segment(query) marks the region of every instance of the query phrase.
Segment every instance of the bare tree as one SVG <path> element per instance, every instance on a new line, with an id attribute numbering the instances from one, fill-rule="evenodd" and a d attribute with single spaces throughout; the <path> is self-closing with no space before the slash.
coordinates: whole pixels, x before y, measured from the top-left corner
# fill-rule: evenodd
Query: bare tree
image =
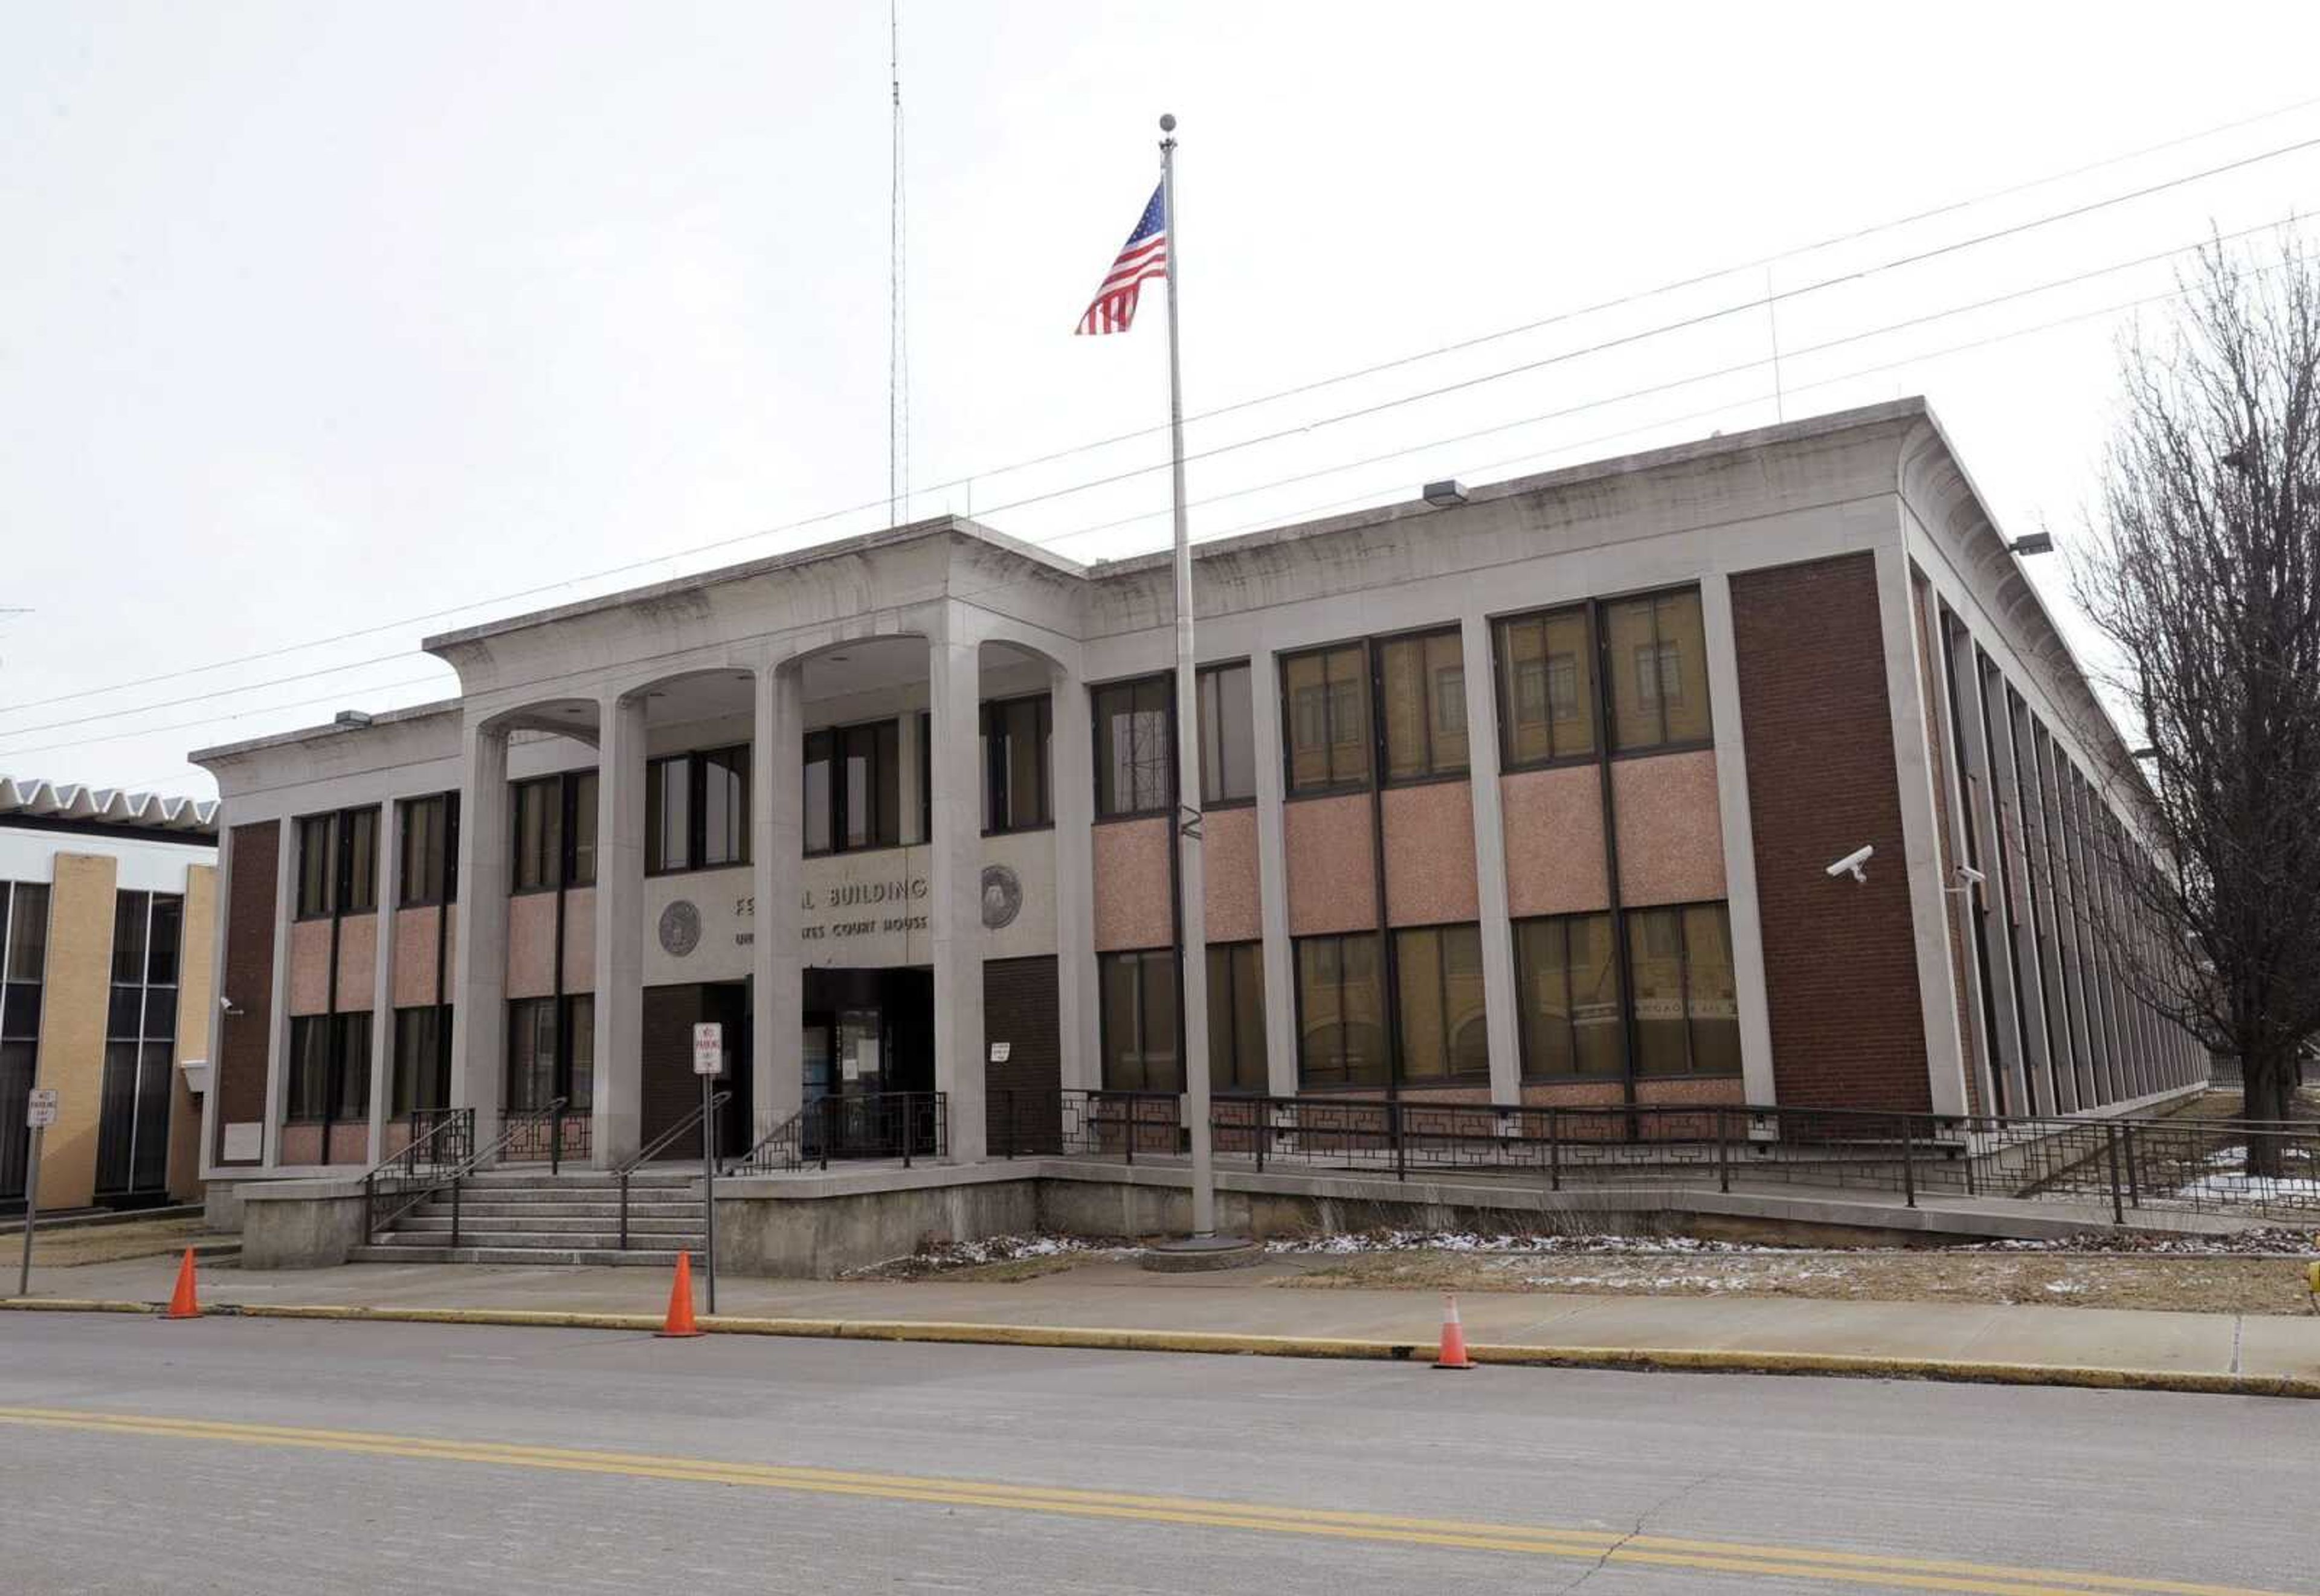
<path id="1" fill-rule="evenodd" d="M 2079 601 L 2117 652 L 2112 685 L 2141 719 L 2149 788 L 2131 808 L 2150 817 L 2149 852 L 2124 839 L 2114 873 L 2135 912 L 2107 929 L 2121 968 L 2141 994 L 2211 1049 L 2240 1060 L 2252 1118 L 2288 1118 L 2305 1048 L 2320 1028 L 2320 280 L 2292 232 L 2282 232 L 2275 261 L 2208 249 L 2184 284 L 2180 319 L 2157 347 L 2134 338 L 2122 350 L 2125 410 L 2107 455 L 2099 514 L 2074 569 Z M 2278 1148 L 2261 1137 L 2250 1150 L 2252 1173 L 2277 1174 Z"/>

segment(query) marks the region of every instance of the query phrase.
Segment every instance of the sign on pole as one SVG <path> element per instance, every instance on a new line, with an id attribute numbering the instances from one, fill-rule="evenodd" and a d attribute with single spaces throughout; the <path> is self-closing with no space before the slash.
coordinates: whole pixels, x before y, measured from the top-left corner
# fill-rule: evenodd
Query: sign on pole
<path id="1" fill-rule="evenodd" d="M 720 1022 L 696 1023 L 693 1029 L 693 1074 L 705 1076 L 720 1075 L 723 1072 L 722 1027 Z"/>
<path id="2" fill-rule="evenodd" d="M 29 1093 L 26 1124 L 28 1129 L 38 1129 L 55 1124 L 58 1114 L 59 1093 L 56 1088 L 37 1088 Z"/>

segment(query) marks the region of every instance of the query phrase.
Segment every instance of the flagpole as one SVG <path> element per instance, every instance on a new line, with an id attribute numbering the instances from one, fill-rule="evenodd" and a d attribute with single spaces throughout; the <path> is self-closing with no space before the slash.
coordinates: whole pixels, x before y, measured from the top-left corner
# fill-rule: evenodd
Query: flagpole
<path id="1" fill-rule="evenodd" d="M 1216 1229 L 1210 1115 L 1204 890 L 1201 844 L 1200 758 L 1192 569 L 1187 522 L 1179 329 L 1179 285 L 1181 246 L 1174 184 L 1175 117 L 1165 113 L 1160 119 L 1164 221 L 1167 230 L 1167 298 L 1176 633 L 1176 757 L 1180 967 L 1179 1047 L 1184 1064 L 1184 1086 L 1192 1157 L 1192 1235 L 1197 1239 L 1213 1237 Z"/>

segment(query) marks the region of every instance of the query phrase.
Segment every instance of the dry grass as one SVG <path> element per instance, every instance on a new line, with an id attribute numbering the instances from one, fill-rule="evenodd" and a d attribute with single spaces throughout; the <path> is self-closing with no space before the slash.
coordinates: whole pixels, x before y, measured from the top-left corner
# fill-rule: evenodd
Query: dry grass
<path id="1" fill-rule="evenodd" d="M 1368 1288 L 1560 1292 L 1626 1296 L 1762 1297 L 1887 1301 L 1917 1301 L 2270 1314 L 2313 1312 L 2301 1259 L 2232 1256 L 2146 1256 L 2099 1254 L 1922 1251 L 1772 1252 L 1722 1256 L 1641 1254 L 1563 1256 L 1420 1250 L 1364 1254 L 1323 1262 L 1275 1283 L 1292 1289 Z"/>
<path id="2" fill-rule="evenodd" d="M 61 1267 L 113 1262 L 177 1253 L 186 1247 L 233 1242 L 237 1238 L 211 1232 L 203 1218 L 193 1217 L 70 1228 L 52 1230 L 41 1227 L 35 1234 L 33 1257 L 34 1267 Z M 0 1254 L 11 1258 L 21 1256 L 22 1238 L 20 1230 L 0 1238 Z"/>

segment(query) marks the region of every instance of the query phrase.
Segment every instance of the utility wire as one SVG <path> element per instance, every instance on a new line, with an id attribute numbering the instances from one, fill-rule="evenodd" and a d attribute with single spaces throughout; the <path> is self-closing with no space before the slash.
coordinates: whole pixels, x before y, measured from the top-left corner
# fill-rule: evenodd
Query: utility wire
<path id="1" fill-rule="evenodd" d="M 1806 392 L 1910 367 L 1918 363 L 1988 348 L 2181 297 L 2183 290 L 2178 287 L 2150 295 L 2077 313 L 2024 328 L 2016 329 L 1799 384 L 1788 385 L 1789 393 Z M 1685 421 L 1722 413 L 1745 405 L 1762 403 L 1771 395 L 1766 393 L 1672 417 L 1664 417 L 1622 430 L 1484 465 L 1477 470 L 1494 470 L 1681 423 Z M 298 707 L 299 703 L 254 707 L 220 715 L 159 727 L 151 727 L 33 748 L 0 751 L 0 758 L 18 758 L 32 754 L 47 753 L 232 721 L 252 714 Z M 1199 543 L 1209 543 L 1261 527 L 1273 526 L 1329 510 L 1373 499 L 1376 493 L 1366 493 L 1278 516 L 1266 516 L 1263 521 L 1195 540 Z M 1556 419 L 1616 404 L 1626 398 L 1682 385 L 1687 379 L 1583 404 L 1536 420 Z M 1830 341 L 1827 348 L 1936 319 L 1928 315 Z M 573 673 L 566 671 L 503 685 L 503 688 L 519 688 L 565 682 Z M 1393 451 L 1336 467 L 1320 475 L 1337 474 L 1380 462 L 1403 451 Z M 1768 364 L 1768 356 L 1705 375 L 1722 376 Z M 406 682 L 381 685 L 368 691 L 387 691 L 399 686 L 431 685 L 435 678 L 415 678 Z M 660 657 L 672 657 L 690 650 L 675 650 L 632 663 L 648 664 Z M 2282 268 L 2278 264 L 2253 269 L 2256 276 Z M 968 590 L 954 596 L 970 597 L 995 588 Z M 323 699 L 303 701 L 308 703 L 331 701 L 340 695 L 334 694 Z M 1038 539 L 1021 540 L 1037 544 Z M 2017 294 L 1999 298 L 2021 297 Z"/>
<path id="2" fill-rule="evenodd" d="M 1609 310 L 1912 225 L 2303 111 L 2320 103 L 2317 95 L 2125 152 L 1781 251 L 1491 332 L 1229 404 L 1186 418 L 1195 423 Z M 725 539 L 335 634 L 8 706 L 31 710 L 265 660 L 446 619 L 485 607 L 530 598 L 745 542 L 802 530 L 876 509 L 888 500 L 874 500 Z M 956 477 L 921 491 L 938 493 L 1148 436 L 1165 429 L 1156 424 Z"/>

